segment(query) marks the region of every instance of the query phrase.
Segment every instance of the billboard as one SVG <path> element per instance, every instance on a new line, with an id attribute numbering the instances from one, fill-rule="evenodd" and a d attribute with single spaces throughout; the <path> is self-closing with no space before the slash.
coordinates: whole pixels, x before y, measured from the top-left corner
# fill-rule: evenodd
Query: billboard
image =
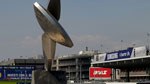
<path id="1" fill-rule="evenodd" d="M 34 66 L 0 66 L 0 81 L 3 80 L 20 80 L 25 81 L 26 80 L 31 81 L 32 77 L 32 71 L 36 69 L 36 67 Z"/>
<path id="2" fill-rule="evenodd" d="M 146 54 L 146 52 L 147 50 L 145 46 L 141 46 L 143 47 L 137 47 L 133 49 L 133 57 L 139 57 L 147 55 Z"/>
<path id="3" fill-rule="evenodd" d="M 112 71 L 111 73 L 111 68 L 101 68 L 95 67 L 91 67 L 89 71 L 89 73 L 90 77 L 89 75 L 90 79 L 94 79 L 103 80 L 101 79 L 105 80 L 108 79 L 106 80 L 111 79 L 111 75 Z"/>
<path id="4" fill-rule="evenodd" d="M 32 70 L 3 70 L 2 72 L 2 69 L 0 73 L 2 74 L 2 78 L 1 76 L 0 80 L 31 80 L 32 78 Z"/>
<path id="5" fill-rule="evenodd" d="M 93 63 L 96 62 L 94 63 L 100 62 L 111 61 L 125 59 L 130 58 L 134 58 L 139 57 L 146 56 L 147 51 L 146 53 L 147 50 L 145 46 L 141 46 L 143 47 L 136 47 L 134 48 L 132 47 L 124 50 L 120 50 L 106 53 L 95 55 L 92 63 Z"/>
<path id="6" fill-rule="evenodd" d="M 108 53 L 106 55 L 105 61 L 115 60 L 127 58 L 130 58 L 133 50 L 133 48 L 130 48 L 126 50 L 122 50 Z"/>

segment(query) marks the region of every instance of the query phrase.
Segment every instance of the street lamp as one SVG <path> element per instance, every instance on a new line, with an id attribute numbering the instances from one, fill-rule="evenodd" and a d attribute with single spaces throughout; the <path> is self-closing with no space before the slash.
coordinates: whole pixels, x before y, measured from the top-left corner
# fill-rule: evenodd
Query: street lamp
<path id="1" fill-rule="evenodd" d="M 122 46 L 123 40 L 121 40 L 121 51 L 123 46 L 123 44 Z"/>
<path id="2" fill-rule="evenodd" d="M 150 33 L 147 33 L 147 46 L 149 50 L 149 39 Z"/>
<path id="3" fill-rule="evenodd" d="M 100 45 L 101 49 L 101 54 L 102 52 L 103 44 Z"/>

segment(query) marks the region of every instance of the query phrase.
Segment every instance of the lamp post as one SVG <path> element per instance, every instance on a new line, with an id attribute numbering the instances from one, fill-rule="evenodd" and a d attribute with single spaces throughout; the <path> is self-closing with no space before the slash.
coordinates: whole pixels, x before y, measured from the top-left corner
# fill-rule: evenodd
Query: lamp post
<path id="1" fill-rule="evenodd" d="M 123 44 L 123 40 L 121 40 L 121 49 L 122 51 Z"/>
<path id="2" fill-rule="evenodd" d="M 148 32 L 147 35 L 147 46 L 149 50 L 149 38 L 150 34 Z"/>
<path id="3" fill-rule="evenodd" d="M 101 54 L 103 51 L 102 52 L 103 44 L 100 45 L 101 49 Z"/>

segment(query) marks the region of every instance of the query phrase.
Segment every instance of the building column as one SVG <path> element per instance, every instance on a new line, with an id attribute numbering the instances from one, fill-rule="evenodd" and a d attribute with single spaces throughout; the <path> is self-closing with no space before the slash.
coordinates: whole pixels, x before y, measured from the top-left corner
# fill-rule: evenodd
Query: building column
<path id="1" fill-rule="evenodd" d="M 59 69 L 59 59 L 56 59 L 56 71 L 60 70 Z"/>
<path id="2" fill-rule="evenodd" d="M 116 79 L 116 69 L 114 68 L 112 68 L 111 79 L 111 81 L 115 81 Z"/>
<path id="3" fill-rule="evenodd" d="M 147 67 L 146 70 L 146 72 L 148 75 L 147 79 L 150 80 L 150 67 Z"/>
<path id="4" fill-rule="evenodd" d="M 113 81 L 113 68 L 111 68 L 111 81 Z"/>
<path id="5" fill-rule="evenodd" d="M 126 82 L 130 82 L 130 70 L 128 68 L 126 71 Z"/>
<path id="6" fill-rule="evenodd" d="M 114 82 L 116 79 L 116 68 L 114 68 Z"/>
<path id="7" fill-rule="evenodd" d="M 79 79 L 79 69 L 78 62 L 78 58 L 75 59 L 76 65 L 76 77 L 75 79 L 78 83 Z"/>
<path id="8" fill-rule="evenodd" d="M 80 84 L 81 84 L 82 76 L 82 65 L 80 63 Z"/>

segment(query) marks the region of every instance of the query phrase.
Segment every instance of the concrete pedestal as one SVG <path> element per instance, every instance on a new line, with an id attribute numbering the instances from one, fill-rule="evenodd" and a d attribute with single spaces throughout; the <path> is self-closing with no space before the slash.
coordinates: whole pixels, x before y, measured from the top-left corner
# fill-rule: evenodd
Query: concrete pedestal
<path id="1" fill-rule="evenodd" d="M 66 73 L 63 71 L 50 71 L 40 70 L 36 70 L 32 72 L 32 84 L 67 84 L 66 77 Z"/>

